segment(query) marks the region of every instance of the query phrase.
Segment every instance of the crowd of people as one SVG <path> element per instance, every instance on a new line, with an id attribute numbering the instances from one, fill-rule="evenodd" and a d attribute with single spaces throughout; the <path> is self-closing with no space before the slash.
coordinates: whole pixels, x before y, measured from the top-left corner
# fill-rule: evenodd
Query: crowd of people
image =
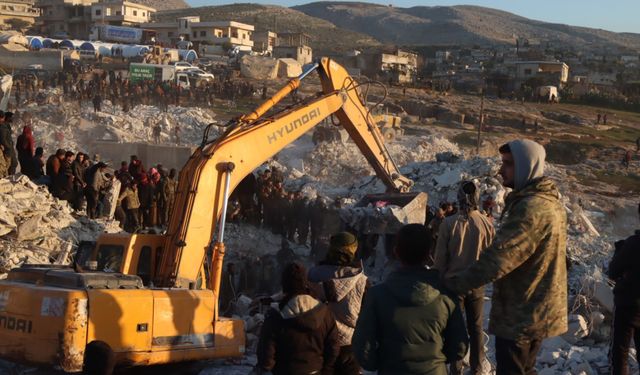
<path id="1" fill-rule="evenodd" d="M 358 256 L 358 239 L 347 231 L 331 236 L 326 258 L 308 271 L 300 262 L 289 262 L 281 272 L 281 296 L 268 312 L 259 337 L 255 374 L 360 374 L 363 369 L 381 374 L 463 374 L 463 358 L 469 350 L 470 374 L 480 374 L 486 372 L 483 333 L 484 286 L 493 283 L 489 330 L 495 337 L 496 375 L 535 375 L 536 360 L 544 339 L 562 334 L 568 330 L 568 288 L 566 254 L 567 218 L 557 187 L 544 173 L 545 149 L 533 141 L 517 140 L 499 147 L 502 160 L 501 174 L 504 186 L 513 189 L 506 199 L 500 227 L 496 232 L 491 221 L 482 210 L 479 188 L 473 181 L 464 181 L 459 187 L 456 212 L 443 217 L 439 225 L 436 239 L 423 224 L 407 224 L 397 233 L 392 258 L 397 265 L 392 273 L 380 284 L 371 287 Z M 614 325 L 610 355 L 611 374 L 627 374 L 630 341 L 640 333 L 640 289 L 639 233 L 616 244 L 616 251 L 608 271 L 611 279 L 616 281 Z M 433 266 L 429 267 L 431 249 Z"/>
<path id="2" fill-rule="evenodd" d="M 108 98 L 114 105 L 119 105 L 125 112 L 139 104 L 156 105 L 166 111 L 170 104 L 178 106 L 211 106 L 215 99 L 234 101 L 240 98 L 250 97 L 256 94 L 256 90 L 251 83 L 222 76 L 185 87 L 174 81 L 159 82 L 151 80 L 132 81 L 121 72 L 107 71 L 88 73 L 81 73 L 75 70 L 66 70 L 46 78 L 40 78 L 30 75 L 20 75 L 16 77 L 13 89 L 16 107 L 29 102 L 38 101 L 44 94 L 42 90 L 50 88 L 62 88 L 64 98 L 70 101 L 77 101 L 81 107 L 85 102 L 91 102 L 95 111 L 101 111 L 103 101 Z"/>

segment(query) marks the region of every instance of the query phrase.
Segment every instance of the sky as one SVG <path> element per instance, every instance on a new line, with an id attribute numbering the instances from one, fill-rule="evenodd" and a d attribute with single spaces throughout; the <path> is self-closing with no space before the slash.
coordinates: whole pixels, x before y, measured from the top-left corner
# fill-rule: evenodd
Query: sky
<path id="1" fill-rule="evenodd" d="M 619 32 L 631 32 L 640 33 L 640 0 L 488 0 L 399 0 L 371 0 L 366 2 L 385 4 L 392 4 L 398 7 L 422 6 L 474 5 L 489 7 L 507 11 L 528 18 L 549 22 L 596 28 Z M 242 0 L 238 1 L 220 0 L 186 0 L 191 6 L 220 5 L 240 2 L 247 3 L 271 4 L 285 6 L 291 6 L 305 4 L 314 1 L 300 0 Z"/>

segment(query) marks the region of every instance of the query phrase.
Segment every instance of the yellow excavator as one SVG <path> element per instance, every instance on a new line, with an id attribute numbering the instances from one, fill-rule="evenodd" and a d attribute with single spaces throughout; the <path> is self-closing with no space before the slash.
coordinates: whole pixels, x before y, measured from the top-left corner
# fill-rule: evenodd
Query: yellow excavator
<path id="1" fill-rule="evenodd" d="M 225 248 L 224 231 L 229 196 L 242 179 L 289 144 L 303 135 L 328 116 L 335 115 L 391 193 L 408 192 L 413 182 L 401 174 L 384 146 L 383 138 L 359 92 L 359 84 L 334 60 L 323 58 L 253 111 L 230 122 L 220 136 L 209 140 L 210 126 L 205 130 L 202 141 L 180 173 L 174 208 L 165 234 L 102 234 L 93 247 L 79 250 L 75 260 L 85 268 L 48 265 L 27 265 L 11 270 L 6 280 L 0 281 L 0 357 L 14 362 L 55 367 L 67 372 L 81 372 L 85 358 L 85 347 L 97 341 L 108 344 L 119 366 L 140 366 L 208 359 L 242 357 L 245 351 L 245 334 L 242 320 L 220 317 L 218 299 Z M 301 81 L 313 71 L 319 72 L 322 91 L 290 108 L 278 111 L 273 107 L 299 86 Z"/>

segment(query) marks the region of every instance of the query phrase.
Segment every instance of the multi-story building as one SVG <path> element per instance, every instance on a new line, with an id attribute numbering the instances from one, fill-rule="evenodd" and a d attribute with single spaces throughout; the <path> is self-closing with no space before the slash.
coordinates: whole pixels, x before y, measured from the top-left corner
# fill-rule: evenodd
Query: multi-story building
<path id="1" fill-rule="evenodd" d="M 30 25 L 34 24 L 36 19 L 40 13 L 39 9 L 34 6 L 34 1 L 10 0 L 2 0 L 0 3 L 0 23 L 11 27 L 11 20 L 20 20 L 26 22 Z"/>
<path id="2" fill-rule="evenodd" d="M 293 58 L 303 65 L 312 62 L 313 54 L 312 48 L 309 45 L 311 41 L 311 37 L 307 34 L 303 33 L 280 33 L 278 36 L 278 45 L 273 50 L 273 56 L 277 58 Z"/>
<path id="3" fill-rule="evenodd" d="M 91 21 L 95 24 L 104 24 L 118 26 L 137 26 L 141 24 L 150 22 L 152 14 L 156 12 L 155 8 L 127 1 L 111 1 L 107 0 L 92 4 L 91 9 Z"/>
<path id="4" fill-rule="evenodd" d="M 187 40 L 192 42 L 196 45 L 206 45 L 219 46 L 227 48 L 233 48 L 243 51 L 251 51 L 254 44 L 252 37 L 255 29 L 254 26 L 233 21 L 206 21 L 202 22 L 198 16 L 190 16 L 188 17 L 180 17 L 175 22 L 157 23 L 145 23 L 141 25 L 144 28 L 152 29 L 157 31 L 157 39 L 162 42 L 174 44 L 181 40 Z"/>
<path id="5" fill-rule="evenodd" d="M 551 61 L 519 61 L 515 63 L 515 80 L 516 88 L 527 81 L 535 78 L 539 80 L 541 85 L 552 85 L 560 87 L 567 83 L 569 76 L 569 67 L 565 62 Z"/>
<path id="6" fill-rule="evenodd" d="M 255 32 L 253 35 L 253 39 L 254 45 L 253 50 L 257 52 L 271 54 L 274 47 L 278 46 L 278 36 L 275 32 L 267 31 L 262 31 L 260 32 Z"/>
<path id="7" fill-rule="evenodd" d="M 43 34 L 53 37 L 63 38 L 67 37 L 77 39 L 84 39 L 88 38 L 91 27 L 91 6 L 97 0 L 36 0 L 36 5 L 40 10 L 40 16 L 37 21 L 38 27 Z"/>

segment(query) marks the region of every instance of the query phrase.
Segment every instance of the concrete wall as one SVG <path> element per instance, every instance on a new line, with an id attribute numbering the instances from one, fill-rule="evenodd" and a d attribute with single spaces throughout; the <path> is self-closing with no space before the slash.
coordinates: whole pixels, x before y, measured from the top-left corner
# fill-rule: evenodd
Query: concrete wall
<path id="1" fill-rule="evenodd" d="M 165 169 L 175 168 L 179 171 L 190 157 L 195 149 L 195 147 L 160 145 L 141 143 L 122 143 L 102 141 L 95 141 L 90 149 L 96 154 L 99 154 L 102 160 L 109 162 L 112 168 L 119 168 L 121 160 L 129 162 L 131 155 L 137 155 L 147 169 L 160 163 Z"/>
<path id="2" fill-rule="evenodd" d="M 33 64 L 41 64 L 45 70 L 61 70 L 63 66 L 63 55 L 62 51 L 9 51 L 3 48 L 0 48 L 0 67 L 7 69 L 22 69 Z"/>

